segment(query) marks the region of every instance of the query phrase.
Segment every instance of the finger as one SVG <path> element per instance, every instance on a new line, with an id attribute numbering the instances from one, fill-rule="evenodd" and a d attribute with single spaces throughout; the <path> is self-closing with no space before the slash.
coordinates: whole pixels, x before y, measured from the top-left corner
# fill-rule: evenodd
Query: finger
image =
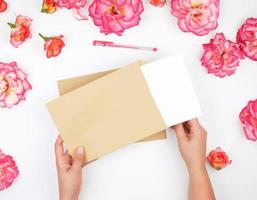
<path id="1" fill-rule="evenodd" d="M 176 136 L 179 142 L 180 141 L 186 139 L 186 134 L 184 128 L 182 124 L 178 124 L 174 126 L 174 130 L 176 134 Z"/>
<path id="2" fill-rule="evenodd" d="M 72 164 L 72 157 L 70 153 L 68 152 L 70 151 L 66 151 L 64 154 L 64 158 L 65 157 L 69 158 L 69 163 Z"/>
<path id="3" fill-rule="evenodd" d="M 191 126 L 187 123 L 189 122 L 183 122 L 182 124 L 186 134 L 188 137 L 188 133 L 189 135 L 190 133 Z"/>
<path id="4" fill-rule="evenodd" d="M 62 158 L 62 163 L 65 164 L 70 165 L 71 167 L 72 161 L 72 157 L 67 155 L 63 155 L 65 156 Z"/>
<path id="5" fill-rule="evenodd" d="M 85 150 L 83 146 L 81 146 L 77 148 L 76 149 L 73 155 L 73 161 L 72 165 L 71 170 L 82 170 L 82 168 L 85 163 Z"/>
<path id="6" fill-rule="evenodd" d="M 55 143 L 55 152 L 57 163 L 60 159 L 61 161 L 61 159 L 64 154 L 63 141 L 60 135 L 59 135 Z"/>
<path id="7" fill-rule="evenodd" d="M 67 151 L 63 153 L 66 155 L 72 157 L 69 151 L 67 150 Z"/>
<path id="8" fill-rule="evenodd" d="M 201 127 L 201 126 L 197 118 L 193 118 L 195 119 L 192 119 L 188 121 L 187 122 L 188 125 L 192 128 L 197 128 Z"/>

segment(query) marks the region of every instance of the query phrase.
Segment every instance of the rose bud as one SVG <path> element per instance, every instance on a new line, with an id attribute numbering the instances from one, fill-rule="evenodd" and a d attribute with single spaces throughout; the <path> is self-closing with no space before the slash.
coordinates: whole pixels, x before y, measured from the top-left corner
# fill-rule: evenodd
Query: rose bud
<path id="1" fill-rule="evenodd" d="M 45 51 L 46 49 L 46 54 L 47 58 L 59 56 L 58 55 L 61 53 L 62 49 L 65 45 L 65 44 L 62 39 L 63 37 L 63 35 L 52 37 L 48 37 L 44 36 L 41 34 L 38 35 L 45 41 L 44 48 Z"/>
<path id="2" fill-rule="evenodd" d="M 7 9 L 8 5 L 4 0 L 0 0 L 0 13 L 3 12 L 5 12 Z"/>
<path id="3" fill-rule="evenodd" d="M 230 160 L 229 159 L 226 153 L 219 147 L 215 148 L 217 149 L 211 151 L 208 156 L 207 159 L 212 167 L 217 170 L 219 170 L 225 167 L 229 164 L 231 164 L 232 161 Z"/>
<path id="4" fill-rule="evenodd" d="M 43 2 L 41 12 L 44 13 L 50 14 L 55 12 L 56 10 L 56 8 L 57 4 L 55 0 L 43 0 Z"/>

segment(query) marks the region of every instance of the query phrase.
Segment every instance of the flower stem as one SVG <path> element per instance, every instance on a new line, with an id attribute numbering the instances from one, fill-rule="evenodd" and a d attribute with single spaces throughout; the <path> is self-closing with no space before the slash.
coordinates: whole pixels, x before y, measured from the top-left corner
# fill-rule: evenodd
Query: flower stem
<path id="1" fill-rule="evenodd" d="M 40 32 L 39 35 L 45 42 L 49 40 L 50 38 L 42 35 Z"/>

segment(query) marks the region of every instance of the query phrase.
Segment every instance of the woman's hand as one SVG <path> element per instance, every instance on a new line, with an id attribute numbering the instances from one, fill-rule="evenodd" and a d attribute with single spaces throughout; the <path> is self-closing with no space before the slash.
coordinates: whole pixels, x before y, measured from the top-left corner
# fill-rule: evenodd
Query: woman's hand
<path id="1" fill-rule="evenodd" d="M 193 119 L 191 120 L 181 124 L 175 125 L 174 128 L 177 137 L 179 148 L 179 149 L 189 171 L 194 169 L 196 168 L 201 169 L 205 168 L 206 152 L 206 143 L 207 135 L 205 130 L 200 124 L 197 119 Z"/>
<path id="2" fill-rule="evenodd" d="M 85 161 L 85 156 L 84 147 L 78 147 L 74 153 L 72 157 L 68 152 L 64 152 L 63 141 L 62 139 L 59 135 L 56 141 L 55 146 L 56 163 L 58 176 L 59 188 L 59 196 L 60 200 L 78 200 L 81 186 L 82 182 L 82 166 L 84 165 Z"/>
<path id="3" fill-rule="evenodd" d="M 205 165 L 206 155 L 206 141 L 207 135 L 205 130 L 200 124 L 197 119 L 193 119 L 181 124 L 175 125 L 174 129 L 176 133 L 178 144 L 182 157 L 184 160 L 188 170 L 189 178 L 189 185 L 188 200 L 215 200 L 215 196 L 212 187 Z"/>

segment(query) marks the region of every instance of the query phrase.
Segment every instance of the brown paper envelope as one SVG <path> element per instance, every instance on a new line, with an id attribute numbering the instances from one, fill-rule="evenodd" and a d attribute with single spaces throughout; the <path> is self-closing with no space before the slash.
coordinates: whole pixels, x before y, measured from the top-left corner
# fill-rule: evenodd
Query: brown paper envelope
<path id="1" fill-rule="evenodd" d="M 82 145 L 86 147 L 86 156 L 88 162 L 96 159 L 119 148 L 148 137 L 158 132 L 167 128 L 167 126 L 163 120 L 159 111 L 152 97 L 141 70 L 139 61 L 125 67 L 79 88 L 48 103 L 47 107 L 57 127 L 63 138 L 66 145 L 71 153 L 78 145 Z"/>
<path id="2" fill-rule="evenodd" d="M 57 82 L 60 95 L 63 95 L 87 84 L 102 77 L 115 71 L 118 70 L 117 68 L 116 70 L 112 70 L 101 72 L 96 73 L 82 76 L 70 78 L 68 79 L 60 80 Z M 138 142 L 143 142 L 155 140 L 166 139 L 166 132 L 165 130 L 150 136 Z"/>

